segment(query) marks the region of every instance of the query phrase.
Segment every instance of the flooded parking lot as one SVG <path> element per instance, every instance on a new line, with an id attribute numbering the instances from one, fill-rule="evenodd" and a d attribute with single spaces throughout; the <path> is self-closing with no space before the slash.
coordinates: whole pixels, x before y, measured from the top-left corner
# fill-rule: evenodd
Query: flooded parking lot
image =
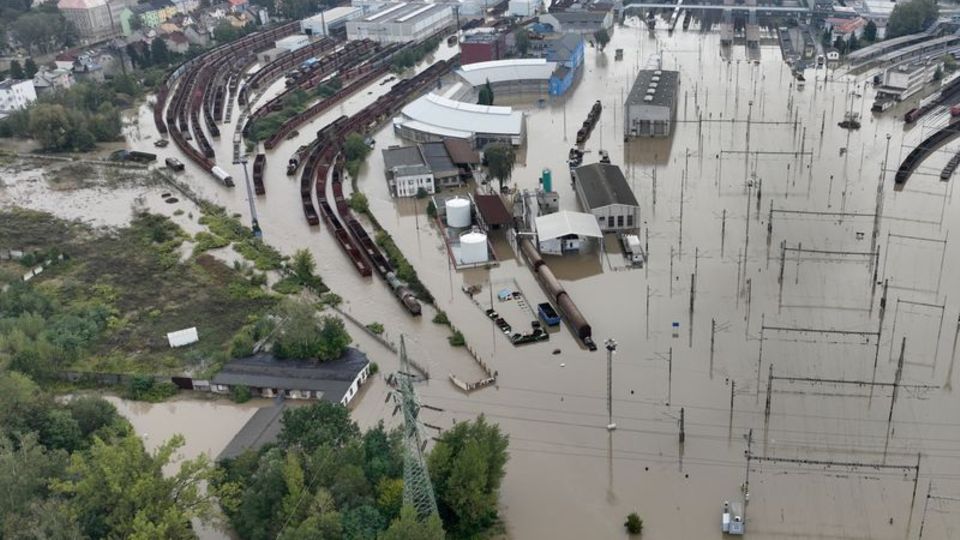
<path id="1" fill-rule="evenodd" d="M 620 165 L 641 205 L 641 236 L 649 242 L 649 262 L 644 269 L 624 268 L 617 253 L 545 258 L 592 326 L 595 340 L 616 339 L 611 400 L 616 431 L 607 431 L 606 354 L 584 350 L 565 326 L 545 343 L 514 347 L 462 290 L 464 285 L 490 286 L 515 280 L 531 306 L 547 300 L 529 269 L 503 238 L 492 238 L 501 263 L 496 268 L 456 271 L 450 267 L 440 233 L 424 218 L 423 201 L 391 199 L 378 150 L 400 142 L 388 124 L 373 134 L 377 147 L 360 171 L 359 185 L 379 222 L 389 231 L 467 342 L 499 374 L 498 385 L 465 395 L 446 380 L 449 372 L 474 381 L 480 371 L 465 350 L 447 345 L 448 328 L 430 323 L 433 312 L 412 320 L 380 281 L 360 278 L 324 226 L 309 229 L 299 208 L 298 177 L 284 176 L 285 159 L 327 122 L 356 111 L 390 89 L 377 83 L 300 129 L 301 134 L 268 153 L 266 195 L 255 200 L 265 239 L 285 253 L 309 247 L 327 284 L 345 299 L 344 309 L 361 321 L 383 323 L 391 340 L 404 333 L 411 354 L 430 368 L 432 379 L 416 388 L 421 401 L 442 411 L 423 410 L 423 421 L 443 427 L 483 412 L 511 435 L 510 460 L 501 499 L 507 529 L 514 538 L 618 538 L 627 512 L 636 511 L 645 519 L 644 539 L 719 538 L 719 511 L 723 500 L 740 500 L 748 478 L 747 533 L 756 538 L 916 538 L 923 522 L 925 538 L 947 538 L 960 531 L 960 468 L 960 428 L 952 385 L 960 291 L 954 276 L 960 257 L 948 238 L 958 220 L 950 183 L 941 183 L 937 173 L 953 152 L 949 147 L 928 159 L 901 192 L 893 192 L 892 170 L 944 115 L 907 130 L 892 115 L 870 116 L 867 76 L 847 77 L 842 69 L 808 70 L 806 87 L 798 89 L 773 40 L 748 53 L 742 43 L 723 50 L 717 33 L 648 31 L 630 18 L 603 52 L 587 47 L 584 74 L 565 98 L 518 105 L 526 114 L 527 140 L 512 178 L 517 188 L 534 189 L 542 168 L 551 168 L 562 209 L 578 210 L 565 161 L 580 123 L 598 98 L 605 108 L 588 144 L 584 163 L 596 162 L 602 148 Z M 659 51 L 665 68 L 681 72 L 676 122 L 671 138 L 622 141 L 622 102 L 638 69 Z M 189 163 L 183 177 L 199 194 L 249 218 L 245 188 L 226 189 Z M 381 383 L 358 404 L 355 414 L 366 425 L 386 416 Z M 150 433 L 206 431 L 210 425 L 192 413 L 162 428 L 134 426 Z M 232 163 L 231 128 L 215 144 L 220 165 L 242 180 L 243 170 Z M 157 138 L 150 113 L 143 107 L 131 146 L 145 146 Z M 398 366 L 386 349 L 370 345 L 369 354 L 387 373 Z M 863 128 L 850 132 L 836 126 L 850 109 L 863 114 Z M 216 415 L 217 430 L 239 429 L 244 415 Z M 178 149 L 167 146 L 159 157 L 180 156 Z M 681 413 L 684 419 L 684 444 L 679 443 Z M 437 59 L 454 53 L 443 44 Z"/>

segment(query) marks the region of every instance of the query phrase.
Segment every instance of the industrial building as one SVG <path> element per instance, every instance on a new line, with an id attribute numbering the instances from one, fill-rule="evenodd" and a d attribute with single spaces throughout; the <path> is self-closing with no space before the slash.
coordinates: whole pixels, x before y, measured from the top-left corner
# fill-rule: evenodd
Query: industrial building
<path id="1" fill-rule="evenodd" d="M 601 29 L 610 30 L 613 25 L 613 15 L 612 10 L 582 11 L 574 11 L 552 12 L 539 16 L 539 22 L 550 25 L 555 32 L 574 33 L 585 35 L 591 35 Z"/>
<path id="2" fill-rule="evenodd" d="M 322 12 L 316 15 L 304 19 L 300 21 L 301 31 L 308 35 L 319 36 L 328 36 L 330 33 L 346 26 L 347 22 L 361 17 L 363 13 L 362 9 L 358 7 L 344 6 L 340 6 Z"/>
<path id="3" fill-rule="evenodd" d="M 461 65 L 465 66 L 472 63 L 493 61 L 502 59 L 507 54 L 506 34 L 499 32 L 492 28 L 478 28 L 469 31 L 463 35 L 459 43 L 461 54 L 460 61 Z"/>
<path id="4" fill-rule="evenodd" d="M 624 104 L 624 139 L 632 137 L 665 137 L 671 134 L 673 120 L 675 116 L 679 81 L 679 71 L 654 70 L 646 69 L 640 71 Z"/>
<path id="5" fill-rule="evenodd" d="M 252 356 L 233 360 L 225 365 L 211 380 L 211 390 L 216 393 L 229 394 L 233 388 L 246 387 L 259 397 L 270 398 L 281 396 L 292 399 L 320 399 L 345 406 L 352 400 L 368 377 L 370 362 L 364 353 L 351 347 L 346 349 L 339 359 L 322 362 L 300 359 L 279 359 L 268 353 L 259 353 Z"/>
<path id="6" fill-rule="evenodd" d="M 513 59 L 474 63 L 464 66 L 456 72 L 459 77 L 472 87 L 478 88 L 489 82 L 495 96 L 520 95 L 543 95 L 549 92 L 551 79 L 559 64 L 542 59 L 534 59 Z"/>
<path id="7" fill-rule="evenodd" d="M 550 83 L 550 95 L 558 96 L 565 94 L 579 77 L 582 70 L 585 46 L 585 41 L 581 35 L 574 33 L 551 33 L 543 36 L 539 39 L 530 40 L 530 50 L 532 54 L 558 64 Z"/>
<path id="8" fill-rule="evenodd" d="M 536 15 L 539 12 L 543 5 L 542 0 L 509 0 L 507 13 L 511 16 L 522 17 L 528 17 Z"/>
<path id="9" fill-rule="evenodd" d="M 304 34 L 294 34 L 275 41 L 275 49 L 281 49 L 292 52 L 309 45 L 310 41 L 309 37 Z"/>
<path id="10" fill-rule="evenodd" d="M 400 43 L 423 40 L 454 23 L 453 8 L 446 4 L 431 4 L 416 2 L 386 3 L 382 8 L 362 18 L 351 20 L 346 23 L 348 40 L 368 39 L 382 43 Z"/>
<path id="11" fill-rule="evenodd" d="M 581 252 L 589 240 L 603 237 L 598 221 L 592 214 L 579 212 L 562 211 L 554 213 L 538 216 L 535 220 L 539 251 L 544 254 L 559 255 Z"/>
<path id="12" fill-rule="evenodd" d="M 396 146 L 383 150 L 384 168 L 390 192 L 394 197 L 414 197 L 422 189 L 428 194 L 433 194 L 441 188 L 458 186 L 470 177 L 472 167 L 479 163 L 479 156 L 464 143 L 451 140 L 440 142 L 427 142 L 415 146 L 401 147 Z"/>
<path id="13" fill-rule="evenodd" d="M 492 142 L 503 142 L 518 146 L 522 144 L 525 134 L 523 114 L 508 107 L 484 106 L 461 102 L 431 93 L 414 100 L 403 108 L 399 117 L 395 118 L 393 122 L 395 132 L 401 137 L 418 142 L 439 141 L 447 138 L 460 139 L 468 142 L 474 148 L 480 148 Z"/>
<path id="14" fill-rule="evenodd" d="M 926 83 L 931 82 L 940 63 L 936 61 L 929 62 L 922 61 L 902 64 L 886 70 L 883 75 L 881 86 L 877 86 L 876 101 L 891 100 L 902 101 L 912 96 L 921 90 Z"/>
<path id="15" fill-rule="evenodd" d="M 639 224 L 640 208 L 636 198 L 619 167 L 611 164 L 597 163 L 582 166 L 573 170 L 572 174 L 578 199 L 583 209 L 595 216 L 602 232 L 615 232 L 637 228 Z"/>

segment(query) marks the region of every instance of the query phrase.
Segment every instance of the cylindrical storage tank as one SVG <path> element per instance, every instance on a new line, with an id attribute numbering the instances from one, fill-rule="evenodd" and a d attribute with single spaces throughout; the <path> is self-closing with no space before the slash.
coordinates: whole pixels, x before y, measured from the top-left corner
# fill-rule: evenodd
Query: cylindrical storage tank
<path id="1" fill-rule="evenodd" d="M 465 228 L 471 226 L 471 205 L 468 199 L 459 197 L 455 197 L 445 202 L 447 226 L 451 227 L 460 228 Z"/>
<path id="2" fill-rule="evenodd" d="M 487 262 L 488 258 L 487 241 L 487 235 L 481 232 L 473 231 L 464 234 L 460 236 L 460 259 L 463 264 L 475 264 Z"/>
<path id="3" fill-rule="evenodd" d="M 544 192 L 552 192 L 552 174 L 550 170 L 546 168 L 542 170 L 542 183 Z"/>

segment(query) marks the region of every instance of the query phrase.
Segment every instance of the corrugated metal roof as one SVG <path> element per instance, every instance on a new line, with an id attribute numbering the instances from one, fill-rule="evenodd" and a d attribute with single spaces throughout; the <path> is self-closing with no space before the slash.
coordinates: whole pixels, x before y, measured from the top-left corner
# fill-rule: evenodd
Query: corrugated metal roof
<path id="1" fill-rule="evenodd" d="M 573 234 L 581 237 L 602 238 L 603 234 L 594 215 L 586 213 L 565 211 L 561 211 L 552 214 L 542 215 L 536 218 L 537 235 L 540 241 L 554 239 Z"/>
<path id="2" fill-rule="evenodd" d="M 455 101 L 431 93 L 412 102 L 402 109 L 403 116 L 428 128 L 423 131 L 439 134 L 443 131 L 450 132 L 459 132 L 458 137 L 464 138 L 476 133 L 484 133 L 517 136 L 522 135 L 523 114 L 508 107 L 484 106 Z M 403 122 L 412 128 L 411 123 Z"/>
<path id="3" fill-rule="evenodd" d="M 611 164 L 595 163 L 579 167 L 574 170 L 577 184 L 585 199 L 587 209 L 591 210 L 614 204 L 622 204 L 632 206 L 639 206 L 636 198 L 619 167 Z"/>
<path id="4" fill-rule="evenodd" d="M 457 70 L 457 74 L 469 84 L 475 87 L 482 85 L 489 81 L 493 84 L 502 82 L 528 80 L 549 80 L 557 66 L 556 62 L 549 62 L 545 59 L 536 58 L 532 59 L 520 59 L 500 60 L 472 63 Z"/>

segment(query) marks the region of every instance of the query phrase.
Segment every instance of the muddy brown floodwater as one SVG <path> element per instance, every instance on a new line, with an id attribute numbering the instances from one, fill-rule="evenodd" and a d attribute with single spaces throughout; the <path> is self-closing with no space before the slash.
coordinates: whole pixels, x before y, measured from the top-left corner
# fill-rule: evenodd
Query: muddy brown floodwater
<path id="1" fill-rule="evenodd" d="M 528 268 L 497 238 L 501 264 L 489 270 L 452 271 L 437 230 L 423 218 L 423 201 L 394 201 L 387 192 L 379 149 L 399 142 L 388 124 L 374 134 L 377 145 L 358 179 L 379 221 L 387 228 L 468 342 L 499 374 L 499 385 L 465 396 L 446 380 L 449 373 L 475 381 L 481 372 L 463 350 L 448 347 L 446 328 L 406 315 L 381 281 L 359 278 L 324 227 L 308 229 L 298 203 L 298 178 L 284 175 L 285 159 L 327 122 L 358 110 L 390 88 L 377 83 L 301 129 L 301 135 L 268 152 L 266 195 L 255 200 L 265 238 L 286 253 L 305 246 L 315 254 L 322 278 L 346 300 L 345 309 L 362 321 L 381 321 L 391 338 L 406 333 L 411 354 L 429 367 L 434 378 L 416 388 L 421 400 L 443 411 L 423 410 L 423 421 L 445 427 L 483 413 L 510 435 L 510 458 L 500 500 L 507 529 L 513 538 L 621 538 L 625 515 L 635 510 L 645 519 L 645 539 L 719 538 L 721 502 L 740 500 L 748 472 L 746 454 L 751 431 L 747 532 L 754 538 L 917 538 L 946 538 L 960 530 L 960 424 L 951 382 L 960 293 L 956 276 L 960 256 L 950 240 L 959 215 L 952 201 L 952 182 L 940 183 L 937 173 L 956 148 L 955 144 L 930 157 L 901 192 L 893 192 L 893 168 L 925 134 L 947 120 L 942 110 L 910 130 L 891 114 L 871 116 L 868 74 L 848 76 L 843 69 L 808 70 L 806 87 L 798 90 L 772 38 L 750 53 L 740 44 L 723 50 L 717 33 L 648 31 L 630 18 L 603 52 L 587 48 L 584 75 L 565 99 L 524 104 L 528 137 L 513 178 L 517 188 L 534 188 L 542 168 L 552 169 L 563 209 L 578 208 L 564 163 L 578 126 L 595 100 L 603 101 L 602 121 L 588 141 L 586 163 L 596 161 L 601 147 L 622 167 L 642 206 L 642 237 L 649 238 L 650 262 L 644 270 L 624 270 L 618 251 L 548 261 L 593 327 L 595 340 L 617 339 L 612 391 L 615 431 L 607 432 L 605 354 L 583 350 L 565 327 L 547 342 L 514 349 L 460 288 L 516 280 L 532 304 L 546 299 Z M 676 126 L 670 139 L 622 142 L 622 102 L 638 69 L 659 50 L 665 67 L 682 73 Z M 225 189 L 188 163 L 184 179 L 203 195 L 249 218 L 245 188 Z M 379 380 L 354 411 L 364 425 L 389 417 Z M 133 147 L 148 147 L 157 136 L 148 109 L 129 133 Z M 231 163 L 230 128 L 216 144 L 219 163 L 242 181 L 242 170 Z M 848 132 L 836 126 L 850 108 L 863 114 L 863 128 Z M 386 349 L 371 345 L 370 355 L 388 372 L 398 365 Z M 907 343 L 889 425 L 902 339 Z M 186 429 L 200 420 L 185 414 L 176 427 Z M 678 444 L 680 411 L 684 411 L 685 444 Z M 188 161 L 172 145 L 159 153 Z M 884 286 L 888 288 L 882 324 L 879 309 Z M 697 290 L 691 314 L 691 274 Z M 613 60 L 616 48 L 625 49 L 623 61 Z M 454 54 L 443 44 L 437 58 Z"/>

